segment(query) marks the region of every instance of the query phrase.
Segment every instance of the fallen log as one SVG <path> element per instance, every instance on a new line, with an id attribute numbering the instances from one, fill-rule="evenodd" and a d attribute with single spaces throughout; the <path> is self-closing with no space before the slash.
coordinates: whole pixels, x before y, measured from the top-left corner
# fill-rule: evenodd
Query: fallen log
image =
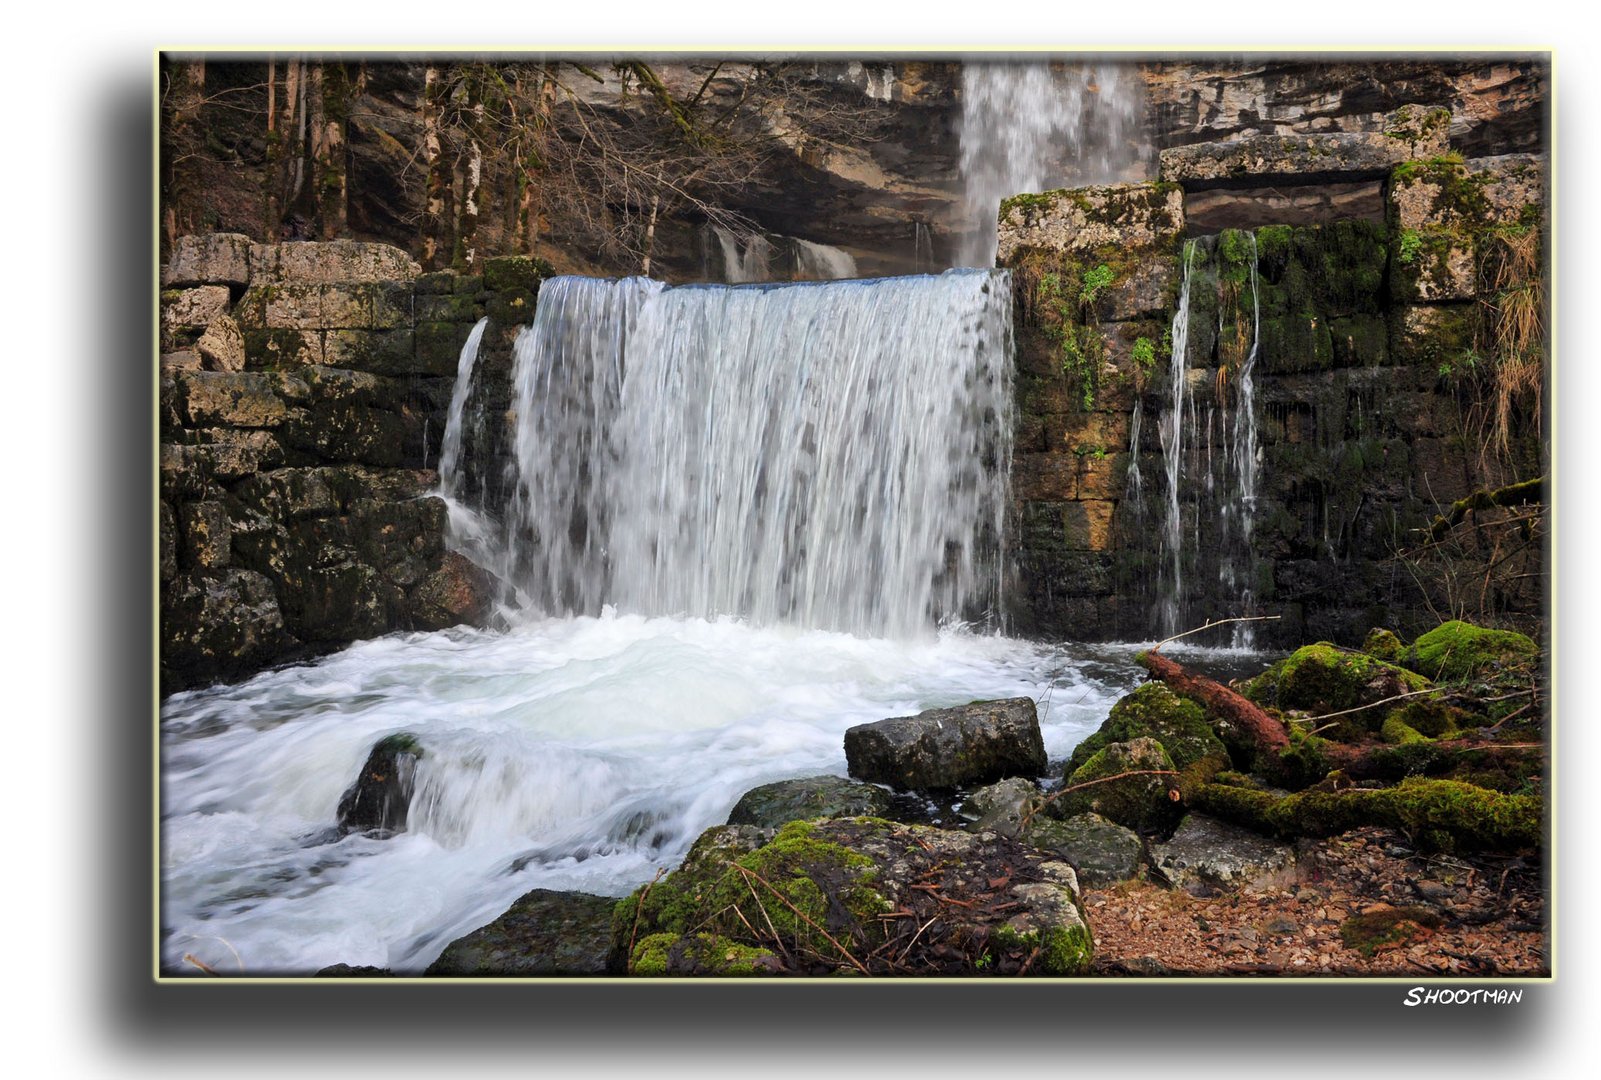
<path id="1" fill-rule="evenodd" d="M 1248 738 L 1258 751 L 1277 755 L 1290 747 L 1290 741 L 1285 726 L 1258 706 L 1231 689 L 1213 680 L 1188 671 L 1178 664 L 1155 650 L 1139 653 L 1136 660 L 1149 674 L 1163 682 L 1176 693 L 1195 700 L 1208 710 L 1214 720 L 1222 720 Z"/>
<path id="2" fill-rule="evenodd" d="M 1435 518 L 1429 529 L 1430 540 L 1438 541 L 1457 525 L 1461 523 L 1469 512 L 1508 507 L 1543 501 L 1545 478 L 1541 477 L 1493 490 L 1479 490 L 1453 503 L 1448 513 Z"/>

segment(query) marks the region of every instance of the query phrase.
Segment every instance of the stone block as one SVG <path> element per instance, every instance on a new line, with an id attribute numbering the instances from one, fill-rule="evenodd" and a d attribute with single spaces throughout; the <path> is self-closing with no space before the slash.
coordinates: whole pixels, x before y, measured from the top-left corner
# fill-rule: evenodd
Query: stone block
<path id="1" fill-rule="evenodd" d="M 1126 451 L 1102 454 L 1085 454 L 1079 458 L 1077 492 L 1078 499 L 1121 499 L 1125 486 L 1130 456 Z"/>
<path id="2" fill-rule="evenodd" d="M 414 337 L 410 329 L 378 330 L 341 330 L 328 330 L 325 338 L 324 364 L 329 367 L 350 369 L 388 374 L 408 374 L 416 371 Z"/>
<path id="3" fill-rule="evenodd" d="M 177 239 L 160 279 L 163 288 L 213 284 L 242 286 L 248 283 L 250 275 L 249 262 L 250 239 L 243 234 L 212 233 L 183 236 Z"/>
<path id="4" fill-rule="evenodd" d="M 1019 453 L 1014 456 L 1012 481 L 1014 497 L 1020 500 L 1066 501 L 1076 499 L 1078 494 L 1078 461 L 1074 455 L 1063 453 L 1028 454 Z"/>
<path id="5" fill-rule="evenodd" d="M 242 329 L 247 368 L 254 370 L 293 369 L 322 364 L 324 360 L 324 334 L 318 330 L 303 330 L 278 327 Z"/>
<path id="6" fill-rule="evenodd" d="M 471 324 L 477 320 L 477 305 L 474 297 L 470 295 L 426 295 L 419 292 L 415 299 L 415 316 L 418 323 L 431 322 L 451 322 Z"/>
<path id="7" fill-rule="evenodd" d="M 164 337 L 170 337 L 181 330 L 202 330 L 218 317 L 227 313 L 230 302 L 230 292 L 226 286 L 210 285 L 162 292 L 161 325 Z"/>
<path id="8" fill-rule="evenodd" d="M 269 286 L 262 289 L 264 327 L 304 330 L 317 330 L 323 327 L 323 290 L 319 284 L 288 283 Z"/>
<path id="9" fill-rule="evenodd" d="M 1478 313 L 1474 304 L 1453 304 L 1449 305 L 1401 307 L 1392 312 L 1390 320 L 1390 353 L 1396 363 L 1427 365 L 1443 374 L 1450 374 L 1472 348 L 1477 324 Z"/>
<path id="10" fill-rule="evenodd" d="M 243 334 L 236 320 L 227 315 L 218 315 L 207 327 L 198 340 L 195 347 L 206 368 L 212 370 L 230 372 L 243 371 L 246 365 L 246 348 Z"/>
<path id="11" fill-rule="evenodd" d="M 249 428 L 271 428 L 282 423 L 287 411 L 285 401 L 276 393 L 278 385 L 269 375 L 254 372 L 230 373 L 201 371 L 180 376 L 177 380 L 183 415 L 190 427 L 227 426 Z"/>
<path id="12" fill-rule="evenodd" d="M 317 325 L 325 329 L 353 328 L 358 329 L 370 329 L 374 323 L 373 315 L 374 287 L 364 285 L 325 284 L 320 288 L 320 319 Z"/>
<path id="13" fill-rule="evenodd" d="M 378 282 L 371 287 L 372 299 L 371 326 L 375 329 L 386 330 L 412 327 L 414 320 L 414 292 L 410 283 L 398 282 Z"/>
<path id="14" fill-rule="evenodd" d="M 184 504 L 180 512 L 183 540 L 182 556 L 184 568 L 217 569 L 228 566 L 230 551 L 230 530 L 227 512 L 221 502 L 212 500 Z"/>
<path id="15" fill-rule="evenodd" d="M 1176 249 L 1184 230 L 1183 195 L 1176 185 L 1147 183 L 1111 185 L 1014 196 L 1001 205 L 997 265 L 1010 267 L 1024 250 L 1033 249 L 1075 254 L 1088 254 L 1113 245 L 1127 249 L 1143 247 Z"/>
<path id="16" fill-rule="evenodd" d="M 160 358 L 159 365 L 159 371 L 164 376 L 170 376 L 185 372 L 202 370 L 202 363 L 200 354 L 192 348 L 163 353 Z"/>
<path id="17" fill-rule="evenodd" d="M 252 245 L 250 253 L 252 280 L 314 284 L 409 281 L 419 276 L 420 268 L 403 250 L 382 244 L 340 240 L 325 242 L 303 241 Z"/>
<path id="18" fill-rule="evenodd" d="M 1160 152 L 1160 179 L 1195 189 L 1232 185 L 1265 186 L 1271 182 L 1320 182 L 1336 177 L 1346 180 L 1382 176 L 1401 163 L 1442 155 L 1449 147 L 1449 110 L 1407 106 L 1390 116 L 1384 132 L 1345 132 L 1296 135 L 1260 134 L 1223 142 L 1200 143 L 1166 149 Z"/>
<path id="19" fill-rule="evenodd" d="M 1063 512 L 1066 546 L 1074 550 L 1107 551 L 1111 548 L 1113 514 L 1116 504 L 1105 500 L 1086 500 L 1066 504 Z"/>

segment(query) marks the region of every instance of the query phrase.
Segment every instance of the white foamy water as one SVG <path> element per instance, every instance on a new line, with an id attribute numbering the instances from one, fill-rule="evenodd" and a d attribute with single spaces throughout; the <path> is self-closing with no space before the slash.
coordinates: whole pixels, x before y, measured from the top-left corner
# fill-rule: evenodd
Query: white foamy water
<path id="1" fill-rule="evenodd" d="M 893 641 L 737 622 L 607 614 L 597 617 L 538 620 L 505 632 L 466 630 L 393 636 L 359 644 L 318 663 L 264 674 L 243 684 L 175 695 L 163 704 L 163 963 L 181 969 L 186 952 L 223 973 L 304 974 L 340 962 L 419 974 L 450 941 L 499 916 L 522 892 L 538 887 L 623 896 L 679 860 L 701 830 L 722 822 L 741 793 L 762 783 L 823 773 L 844 775 L 843 732 L 854 724 L 985 698 L 1036 697 L 1048 754 L 1058 760 L 1099 725 L 1114 700 L 1138 682 L 1129 645 L 1075 651 L 952 630 L 919 640 Z M 333 834 L 336 806 L 376 739 L 408 731 L 423 745 L 409 830 L 388 840 Z"/>

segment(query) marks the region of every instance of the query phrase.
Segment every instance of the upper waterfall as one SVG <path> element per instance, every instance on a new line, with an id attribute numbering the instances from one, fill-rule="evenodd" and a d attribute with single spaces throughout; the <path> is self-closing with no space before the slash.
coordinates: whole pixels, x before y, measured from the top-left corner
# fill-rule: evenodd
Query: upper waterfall
<path id="1" fill-rule="evenodd" d="M 1012 330 L 1009 280 L 1003 272 L 951 271 L 941 275 L 806 284 L 668 287 L 645 279 L 554 278 L 543 284 L 535 319 L 516 339 L 513 375 L 516 481 L 506 514 L 506 566 L 523 604 L 544 613 L 597 613 L 605 605 L 651 615 L 720 616 L 886 636 L 910 635 L 944 621 L 997 615 L 1011 450 Z"/>

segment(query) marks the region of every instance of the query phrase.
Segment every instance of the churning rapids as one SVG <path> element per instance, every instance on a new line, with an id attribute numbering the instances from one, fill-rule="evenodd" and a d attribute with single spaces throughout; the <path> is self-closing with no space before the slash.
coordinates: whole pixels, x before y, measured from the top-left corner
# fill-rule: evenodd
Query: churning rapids
<path id="1" fill-rule="evenodd" d="M 517 339 L 509 389 L 517 425 L 498 485 L 462 481 L 488 419 L 469 406 L 482 324 L 464 350 L 441 459 L 441 494 L 451 503 L 456 545 L 503 580 L 501 627 L 389 636 L 237 685 L 176 694 L 162 704 L 162 961 L 184 971 L 186 954 L 220 973 L 308 974 L 338 962 L 419 974 L 451 941 L 499 916 L 522 892 L 541 887 L 622 896 L 678 862 L 700 831 L 723 821 L 744 790 L 781 779 L 845 772 L 843 733 L 852 725 L 985 698 L 1035 697 L 1048 754 L 1063 758 L 1138 680 L 1129 647 L 1056 647 L 1011 639 L 998 632 L 1012 386 L 1010 287 L 1003 273 L 970 271 L 923 277 L 804 285 L 672 288 L 652 282 L 555 278 L 543 285 L 535 320 Z M 335 808 L 377 739 L 405 731 L 422 745 L 407 831 L 386 839 L 337 832 Z"/>

